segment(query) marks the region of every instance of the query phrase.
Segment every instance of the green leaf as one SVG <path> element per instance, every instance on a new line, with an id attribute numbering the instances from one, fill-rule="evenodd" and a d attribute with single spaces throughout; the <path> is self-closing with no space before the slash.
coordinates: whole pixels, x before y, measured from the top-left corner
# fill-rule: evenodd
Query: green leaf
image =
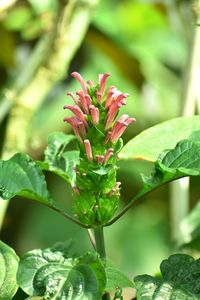
<path id="1" fill-rule="evenodd" d="M 61 132 L 55 132 L 51 134 L 50 134 L 48 138 L 48 145 L 45 151 L 45 158 L 44 162 L 38 162 L 38 163 L 43 170 L 51 171 L 52 172 L 58 175 L 67 181 L 72 184 L 74 182 L 76 175 L 74 168 L 78 162 L 79 160 L 79 151 L 75 150 L 70 151 L 66 151 L 66 148 L 70 142 L 75 140 L 77 138 L 73 135 L 67 135 Z"/>
<path id="2" fill-rule="evenodd" d="M 0 161 L 0 195 L 4 200 L 8 200 L 17 195 L 29 198 L 37 201 L 47 205 L 54 203 L 47 189 L 45 178 L 42 171 L 30 157 L 26 154 L 18 153 L 6 161 Z"/>
<path id="3" fill-rule="evenodd" d="M 148 275 L 141 275 L 136 277 L 135 281 L 137 292 L 137 300 L 159 300 L 157 299 L 170 300 L 174 299 L 181 300 L 196 300 L 200 299 L 200 259 L 194 260 L 191 256 L 183 254 L 176 254 L 171 256 L 167 259 L 162 262 L 160 267 L 162 276 L 162 278 L 154 278 Z"/>
<path id="4" fill-rule="evenodd" d="M 193 131 L 200 129 L 200 116 L 194 116 L 190 117 L 183 117 L 170 120 L 157 125 L 150 128 L 144 131 L 127 143 L 118 156 L 122 159 L 140 159 L 150 161 L 156 161 L 160 153 L 167 149 L 173 148 L 180 140 L 187 139 Z"/>
<path id="5" fill-rule="evenodd" d="M 30 296 L 43 296 L 45 300 L 50 299 L 84 299 L 99 300 L 104 291 L 106 283 L 106 277 L 104 268 L 97 254 L 93 253 L 89 253 L 84 256 L 77 258 L 71 258 L 63 248 L 55 247 L 57 248 L 48 248 L 44 250 L 39 250 L 41 249 L 31 251 L 25 254 L 20 261 L 17 276 L 19 286 Z"/>
<path id="6" fill-rule="evenodd" d="M 159 156 L 154 166 L 151 176 L 142 176 L 143 181 L 144 185 L 140 192 L 136 196 L 137 199 L 154 189 L 166 183 L 179 178 L 187 176 L 200 176 L 200 143 L 187 139 L 188 140 L 183 140 L 178 143 L 174 149 L 166 151 Z"/>
<path id="7" fill-rule="evenodd" d="M 7 245 L 1 241 L 0 242 L 0 300 L 8 300 L 12 299 L 12 298 L 16 292 L 18 287 L 16 279 L 16 275 L 18 266 L 18 257 L 15 253 L 14 250 Z"/>
<path id="8" fill-rule="evenodd" d="M 111 292 L 115 291 L 116 289 L 128 287 L 134 287 L 134 285 L 132 281 L 124 274 L 121 271 L 114 267 L 108 266 L 105 268 L 107 280 L 106 287 L 106 291 Z"/>

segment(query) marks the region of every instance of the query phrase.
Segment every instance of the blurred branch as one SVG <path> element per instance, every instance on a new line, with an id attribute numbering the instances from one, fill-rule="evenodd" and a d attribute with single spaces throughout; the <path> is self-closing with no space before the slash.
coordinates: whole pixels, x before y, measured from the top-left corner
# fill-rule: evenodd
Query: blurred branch
<path id="1" fill-rule="evenodd" d="M 200 68 L 200 27 L 196 25 L 193 32 L 191 48 L 189 52 L 188 65 L 185 72 L 185 76 L 183 86 L 181 97 L 181 102 L 183 104 L 182 116 L 189 116 L 195 114 L 195 110 L 197 102 L 199 80 Z M 186 217 L 189 211 L 189 178 L 185 178 L 171 183 L 170 196 L 170 204 L 171 226 L 171 235 L 173 240 L 177 241 L 180 229 L 180 224 L 182 220 Z M 200 0 L 198 0 L 193 8 L 195 9 L 196 15 L 196 24 L 200 23 Z"/>
<path id="2" fill-rule="evenodd" d="M 14 5 L 17 1 L 18 0 L 1 0 L 0 3 L 0 14 L 4 13 L 7 9 Z"/>
<path id="3" fill-rule="evenodd" d="M 16 79 L 16 81 L 10 89 L 6 93 L 7 97 L 9 97 L 10 107 L 12 106 L 10 113 L 3 150 L 3 160 L 14 154 L 16 151 L 27 152 L 28 144 L 31 134 L 29 131 L 29 126 L 32 117 L 39 106 L 56 83 L 66 77 L 69 66 L 71 61 L 81 44 L 90 23 L 93 11 L 99 0 L 84 0 L 80 1 L 76 0 L 65 1 L 67 4 L 63 7 L 55 26 L 47 33 L 47 37 L 44 37 L 44 46 L 43 51 L 39 50 L 43 47 L 38 45 L 32 58 L 29 62 L 26 71 L 22 72 L 22 78 Z M 1 227 L 8 203 L 4 201 L 0 200 L 0 227 Z M 45 38 L 49 42 L 45 42 Z M 17 86 L 17 93 L 15 90 Z M 41 40 L 41 46 L 43 43 Z"/>

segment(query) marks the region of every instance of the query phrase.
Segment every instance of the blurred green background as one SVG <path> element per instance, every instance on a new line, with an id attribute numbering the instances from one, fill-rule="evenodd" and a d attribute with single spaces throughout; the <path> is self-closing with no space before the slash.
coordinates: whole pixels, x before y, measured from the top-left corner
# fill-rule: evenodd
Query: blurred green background
<path id="1" fill-rule="evenodd" d="M 74 91 L 78 85 L 69 76 L 70 72 L 79 71 L 85 79 L 98 80 L 98 73 L 108 72 L 112 74 L 108 82 L 115 85 L 122 91 L 131 94 L 122 110 L 138 120 L 130 127 L 123 138 L 125 143 L 146 128 L 158 123 L 181 115 L 184 104 L 181 97 L 191 45 L 191 39 L 194 28 L 194 18 L 191 7 L 192 1 L 158 0 L 79 0 L 64 1 L 54 0 L 17 0 L 4 1 L 0 0 L 0 144 L 2 157 L 7 158 L 17 151 L 29 152 L 34 158 L 42 159 L 42 154 L 47 142 L 47 134 L 58 129 L 70 133 L 70 127 L 62 122 L 66 114 L 61 107 L 71 100 L 65 95 L 69 91 Z M 144 199 L 112 226 L 105 229 L 107 253 L 112 262 L 132 277 L 137 274 L 145 273 L 152 274 L 158 271 L 160 262 L 175 250 L 170 231 L 169 196 L 169 186 L 165 186 Z M 16 198 L 11 201 L 3 225 L 0 238 L 15 248 L 18 254 L 34 248 L 50 246 L 57 241 L 62 241 L 74 237 L 79 253 L 91 248 L 86 231 L 67 221 L 47 208 L 23 199 Z M 118 175 L 122 185 L 122 204 L 127 203 L 139 189 L 141 182 L 139 173 L 148 174 L 152 164 L 139 161 L 121 161 Z M 71 203 L 70 188 L 60 179 L 46 173 L 49 188 L 53 195 L 70 210 Z M 198 179 L 193 179 L 191 185 L 191 207 L 198 199 Z"/>

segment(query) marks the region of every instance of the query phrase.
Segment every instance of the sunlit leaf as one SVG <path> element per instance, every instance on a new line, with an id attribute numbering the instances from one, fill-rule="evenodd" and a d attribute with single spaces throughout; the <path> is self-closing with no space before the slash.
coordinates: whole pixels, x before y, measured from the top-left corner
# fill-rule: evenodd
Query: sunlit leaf
<path id="1" fill-rule="evenodd" d="M 57 248 L 50 248 L 43 250 L 38 249 L 26 253 L 22 258 L 19 264 L 17 279 L 20 286 L 26 293 L 32 296 L 44 296 L 45 299 L 84 299 L 99 300 L 102 295 L 105 288 L 106 278 L 104 268 L 96 253 L 89 253 L 84 256 L 77 258 L 70 258 L 66 252 Z"/>
<path id="2" fill-rule="evenodd" d="M 4 200 L 8 200 L 17 195 L 29 198 L 35 200 L 44 204 L 49 205 L 53 203 L 53 201 L 47 189 L 45 178 L 41 170 L 31 158 L 27 154 L 18 153 L 6 161 L 0 161 L 0 195 Z"/>
<path id="3" fill-rule="evenodd" d="M 0 300 L 8 300 L 12 299 L 12 298 L 16 292 L 18 287 L 16 279 L 16 275 L 18 266 L 18 260 L 19 260 L 13 249 L 1 241 L 0 242 Z"/>
<path id="4" fill-rule="evenodd" d="M 144 186 L 143 191 L 148 192 L 166 183 L 179 178 L 187 176 L 200 176 L 200 143 L 187 139 L 179 142 L 174 149 L 166 151 L 159 156 L 156 162 L 151 176 L 143 176 Z"/>
<path id="5" fill-rule="evenodd" d="M 150 128 L 142 132 L 126 144 L 122 150 L 119 155 L 121 159 L 140 159 L 150 161 L 156 161 L 160 153 L 167 149 L 171 149 L 181 140 L 188 138 L 193 131 L 200 129 L 200 116 L 193 116 L 191 117 L 183 117 L 170 120 L 157 125 Z"/>
<path id="6" fill-rule="evenodd" d="M 198 300 L 200 296 L 200 261 L 199 259 L 195 261 L 191 256 L 183 254 L 176 254 L 171 256 L 167 259 L 162 262 L 160 267 L 162 275 L 162 278 L 155 278 L 151 276 L 147 275 L 141 275 L 136 277 L 135 281 L 137 292 L 137 300 L 149 300 L 160 299 L 167 300 L 171 299 L 184 300 Z"/>
<path id="7" fill-rule="evenodd" d="M 174 149 L 168 150 L 163 151 L 159 156 L 153 167 L 152 173 L 149 177 L 142 174 L 143 185 L 141 189 L 127 206 L 127 208 L 130 207 L 136 201 L 155 189 L 163 185 L 164 184 L 177 179 L 188 176 L 200 176 L 200 143 L 198 137 L 200 133 L 196 132 L 191 135 L 190 139 L 186 139 L 179 142 Z M 198 139 L 198 141 L 195 140 Z"/>

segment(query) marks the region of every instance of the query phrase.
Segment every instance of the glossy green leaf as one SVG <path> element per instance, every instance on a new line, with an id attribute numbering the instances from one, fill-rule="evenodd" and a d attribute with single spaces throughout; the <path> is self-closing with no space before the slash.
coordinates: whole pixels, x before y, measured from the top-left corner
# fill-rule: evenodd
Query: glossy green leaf
<path id="1" fill-rule="evenodd" d="M 18 260 L 19 260 L 13 249 L 1 241 L 0 242 L 0 300 L 8 300 L 12 299 L 12 298 L 16 292 L 18 287 L 16 279 L 16 275 L 18 266 Z"/>
<path id="2" fill-rule="evenodd" d="M 55 247 L 57 248 L 50 248 L 43 250 L 38 249 L 29 252 L 24 255 L 20 261 L 17 276 L 19 286 L 30 296 L 43 296 L 45 300 L 50 299 L 84 299 L 99 300 L 104 291 L 106 283 L 106 277 L 104 268 L 96 253 L 89 253 L 84 256 L 77 258 L 71 258 L 63 248 Z"/>
<path id="3" fill-rule="evenodd" d="M 200 130 L 200 116 L 193 116 L 191 117 L 183 117 L 170 120 L 157 125 L 150 128 L 142 132 L 126 144 L 118 156 L 122 159 L 140 159 L 150 161 L 157 161 L 158 155 L 166 149 L 170 149 L 174 147 L 180 140 L 187 139 L 194 130 Z"/>
<path id="4" fill-rule="evenodd" d="M 143 185 L 141 189 L 136 195 L 123 210 L 123 213 L 132 206 L 134 202 L 141 198 L 153 190 L 163 185 L 164 184 L 177 179 L 188 176 L 200 176 L 200 143 L 198 138 L 199 136 L 199 131 L 195 131 L 188 139 L 180 141 L 175 148 L 170 150 L 166 150 L 162 153 L 159 156 L 153 167 L 152 173 L 150 176 L 146 176 L 142 175 Z"/>
<path id="5" fill-rule="evenodd" d="M 107 280 L 106 287 L 106 291 L 111 292 L 115 291 L 116 289 L 128 287 L 134 287 L 134 285 L 132 281 L 124 274 L 121 271 L 114 267 L 108 266 L 105 268 Z"/>
<path id="6" fill-rule="evenodd" d="M 0 195 L 4 200 L 8 200 L 17 195 L 29 198 L 35 200 L 44 204 L 49 205 L 53 203 L 53 201 L 47 189 L 46 181 L 41 169 L 37 166 L 35 162 L 26 154 L 18 153 L 6 161 L 0 161 Z"/>
<path id="7" fill-rule="evenodd" d="M 151 276 L 147 275 L 141 275 L 136 277 L 135 281 L 137 292 L 137 300 L 171 300 L 175 299 L 180 300 L 195 300 L 200 299 L 200 259 L 196 260 L 189 255 L 181 254 L 176 254 L 171 256 L 167 259 L 162 262 L 160 267 L 162 276 L 162 278 L 155 278 Z"/>
<path id="8" fill-rule="evenodd" d="M 196 176 L 200 175 L 200 143 L 193 142 L 193 141 L 188 139 L 179 142 L 174 149 L 167 151 L 163 154 L 161 154 L 155 164 L 155 168 L 152 175 L 144 180 L 147 185 L 157 186 L 176 179 L 186 176 Z"/>
<path id="9" fill-rule="evenodd" d="M 58 175 L 70 183 L 72 183 L 75 179 L 76 174 L 74 168 L 78 162 L 79 160 L 79 151 L 76 150 L 66 151 L 66 148 L 70 142 L 75 140 L 77 138 L 73 135 L 67 135 L 61 132 L 55 132 L 51 134 L 50 134 L 48 138 L 48 145 L 45 151 L 45 158 L 44 162 L 38 162 L 38 163 L 42 168 L 44 170 L 50 171 Z"/>

